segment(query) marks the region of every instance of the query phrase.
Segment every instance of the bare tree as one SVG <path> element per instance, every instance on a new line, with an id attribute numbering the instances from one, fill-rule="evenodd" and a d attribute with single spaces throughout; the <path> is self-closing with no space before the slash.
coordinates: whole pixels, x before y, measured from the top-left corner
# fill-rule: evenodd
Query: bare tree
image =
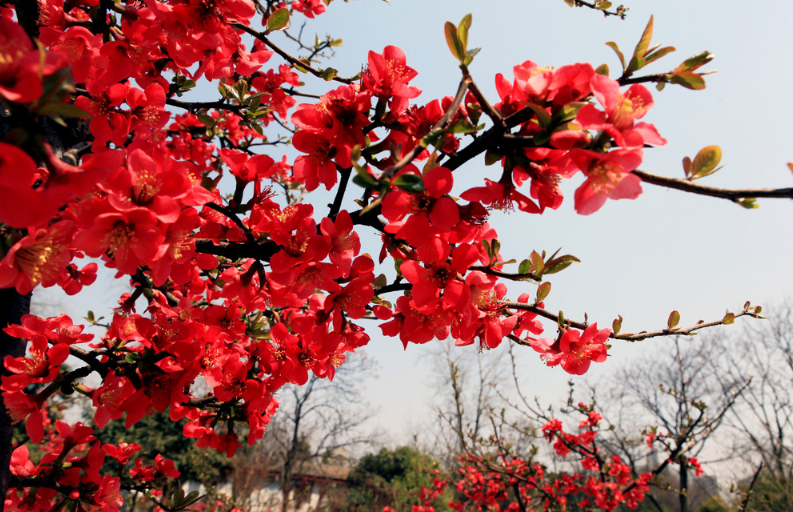
<path id="1" fill-rule="evenodd" d="M 727 356 L 724 372 L 720 376 L 720 381 L 751 377 L 751 383 L 739 398 L 737 405 L 729 417 L 730 426 L 738 433 L 736 447 L 747 464 L 746 473 L 762 464 L 763 469 L 756 481 L 756 487 L 751 502 L 750 510 L 793 510 L 793 389 L 793 302 L 789 301 L 771 309 L 768 321 L 745 327 L 743 334 L 721 337 L 718 345 Z"/>
<path id="2" fill-rule="evenodd" d="M 658 478 L 668 468 L 676 466 L 675 485 L 666 477 L 666 485 L 677 494 L 677 511 L 688 512 L 708 496 L 696 491 L 689 479 L 690 459 L 699 457 L 715 432 L 724 424 L 727 413 L 733 409 L 738 399 L 747 389 L 748 379 L 739 374 L 731 377 L 724 376 L 720 369 L 722 353 L 715 342 L 683 339 L 674 338 L 672 349 L 662 347 L 651 357 L 634 363 L 617 373 L 610 384 L 612 390 L 609 402 L 613 406 L 604 410 L 604 415 L 614 427 L 611 438 L 607 440 L 604 446 L 624 459 L 636 473 L 648 467 L 654 467 L 653 472 Z M 637 425 L 642 424 L 654 426 L 644 432 L 664 447 L 664 454 L 655 453 L 641 438 L 628 432 L 638 432 Z M 661 511 L 661 502 L 666 500 L 660 497 L 649 499 Z"/>
<path id="3" fill-rule="evenodd" d="M 280 508 L 282 512 L 298 509 L 304 497 L 296 476 L 325 464 L 344 464 L 348 454 L 344 452 L 364 444 L 372 443 L 378 434 L 364 428 L 364 424 L 376 413 L 376 409 L 366 402 L 363 396 L 363 388 L 367 379 L 371 378 L 374 363 L 363 355 L 356 354 L 338 369 L 332 382 L 312 375 L 304 386 L 287 385 L 278 394 L 279 412 L 270 425 L 264 438 L 240 463 L 235 474 L 235 494 L 250 495 L 263 474 L 277 475 L 280 486 Z"/>
<path id="4" fill-rule="evenodd" d="M 458 456 L 464 451 L 469 440 L 480 436 L 482 432 L 490 428 L 488 417 L 504 403 L 501 399 L 497 388 L 502 381 L 505 354 L 503 350 L 486 351 L 462 350 L 454 345 L 453 340 L 437 341 L 436 348 L 428 354 L 432 359 L 436 368 L 435 374 L 438 392 L 436 405 L 440 422 L 436 437 L 434 452 L 446 466 L 453 466 Z"/>

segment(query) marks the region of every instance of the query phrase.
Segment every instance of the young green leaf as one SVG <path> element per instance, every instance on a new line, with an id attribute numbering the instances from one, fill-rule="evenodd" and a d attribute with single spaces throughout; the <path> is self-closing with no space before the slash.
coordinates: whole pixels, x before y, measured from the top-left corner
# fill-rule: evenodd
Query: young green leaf
<path id="1" fill-rule="evenodd" d="M 424 185 L 421 176 L 411 173 L 403 173 L 392 180 L 392 184 L 393 184 L 402 190 L 409 193 L 419 193 L 424 192 Z"/>
<path id="2" fill-rule="evenodd" d="M 450 22 L 446 22 L 444 27 L 446 40 L 448 46 L 453 56 L 463 63 L 465 56 L 465 51 L 459 38 L 456 26 Z"/>
<path id="3" fill-rule="evenodd" d="M 636 46 L 632 57 L 626 72 L 629 74 L 640 69 L 646 65 L 645 57 L 652 37 L 653 27 L 653 17 L 652 15 L 639 41 Z"/>
<path id="4" fill-rule="evenodd" d="M 462 49 L 464 55 L 467 51 L 468 41 L 468 34 L 472 21 L 472 15 L 469 13 L 464 16 L 461 21 L 457 29 L 458 40 L 460 41 Z"/>
<path id="5" fill-rule="evenodd" d="M 287 27 L 289 23 L 289 8 L 283 7 L 274 11 L 267 20 L 266 24 L 266 28 L 267 32 L 281 30 Z"/>
<path id="6" fill-rule="evenodd" d="M 680 316 L 679 312 L 676 310 L 671 312 L 668 318 L 667 325 L 669 329 L 673 329 L 679 324 Z"/>
<path id="7" fill-rule="evenodd" d="M 616 53 L 620 61 L 620 62 L 624 73 L 625 69 L 625 59 L 623 53 L 619 50 L 618 45 L 614 42 L 609 41 L 611 42 L 604 43 L 608 46 Z"/>
<path id="8" fill-rule="evenodd" d="M 698 179 L 712 174 L 718 170 L 717 166 L 721 159 L 722 155 L 720 147 L 715 145 L 702 148 L 695 157 L 691 165 L 691 180 Z"/>
<path id="9" fill-rule="evenodd" d="M 536 303 L 542 302 L 548 295 L 551 289 L 551 282 L 545 282 L 538 286 Z"/>
<path id="10" fill-rule="evenodd" d="M 545 267 L 546 265 L 545 274 L 554 274 L 559 272 L 563 270 L 575 262 L 581 262 L 577 257 L 570 255 L 564 255 L 557 258 L 552 259 L 546 262 Z"/>
<path id="11" fill-rule="evenodd" d="M 676 68 L 674 72 L 694 71 L 704 65 L 713 60 L 715 56 L 711 52 L 705 51 L 698 54 L 687 59 Z"/>
<path id="12" fill-rule="evenodd" d="M 671 75 L 669 79 L 671 83 L 677 84 L 689 89 L 696 90 L 703 90 L 706 86 L 705 82 L 700 74 L 687 71 L 682 72 L 676 72 Z"/>
<path id="13" fill-rule="evenodd" d="M 652 52 L 648 52 L 648 54 L 644 56 L 645 64 L 649 64 L 672 52 L 676 51 L 676 47 L 669 46 L 667 47 L 661 48 L 656 51 Z"/>
<path id="14" fill-rule="evenodd" d="M 618 315 L 618 318 L 613 321 L 612 326 L 612 330 L 615 335 L 619 333 L 621 329 L 623 317 L 620 315 Z"/>

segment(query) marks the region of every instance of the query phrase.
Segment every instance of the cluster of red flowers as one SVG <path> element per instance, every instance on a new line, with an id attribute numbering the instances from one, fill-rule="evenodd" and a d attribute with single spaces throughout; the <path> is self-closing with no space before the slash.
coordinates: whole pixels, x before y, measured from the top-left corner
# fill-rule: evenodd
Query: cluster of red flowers
<path id="1" fill-rule="evenodd" d="M 45 442 L 41 447 L 45 453 L 37 464 L 30 460 L 30 452 L 27 446 L 22 445 L 15 449 L 11 456 L 11 473 L 17 477 L 47 483 L 31 487 L 39 487 L 29 494 L 10 492 L 5 501 L 6 510 L 48 510 L 59 493 L 74 503 L 80 503 L 83 507 L 100 509 L 104 511 L 115 510 L 123 503 L 121 491 L 121 476 L 102 475 L 100 471 L 107 455 L 117 460 L 123 469 L 135 452 L 141 449 L 140 445 L 121 443 L 117 445 L 103 444 L 93 435 L 94 430 L 78 422 L 73 427 L 62 421 L 56 421 L 54 429 L 49 421 Z M 144 465 L 140 458 L 136 458 L 134 466 L 126 470 L 129 480 L 138 485 L 148 485 L 160 483 L 166 478 L 178 478 L 180 473 L 175 467 L 173 461 L 157 454 L 154 465 Z M 160 495 L 161 491 L 153 490 L 153 495 Z"/>
<path id="2" fill-rule="evenodd" d="M 583 472 L 549 474 L 543 465 L 500 451 L 493 462 L 488 456 L 469 455 L 462 457 L 456 488 L 465 498 L 454 500 L 449 504 L 457 511 L 474 510 L 513 511 L 526 510 L 525 506 L 540 507 L 544 510 L 565 509 L 568 504 L 574 504 L 582 510 L 615 510 L 621 503 L 631 509 L 636 509 L 643 499 L 653 475 L 649 472 L 633 477 L 630 469 L 617 455 L 605 458 L 595 444 L 599 424 L 602 418 L 597 412 L 582 404 L 579 409 L 588 416 L 579 425 L 580 434 L 566 433 L 559 419 L 549 420 L 540 430 L 558 455 L 565 458 L 576 455 Z"/>
<path id="3" fill-rule="evenodd" d="M 36 443 L 44 438 L 43 404 L 66 386 L 91 398 L 98 428 L 123 417 L 129 427 L 150 412 L 170 410 L 171 420 L 189 419 L 183 433 L 201 445 L 232 455 L 239 444 L 235 425 L 246 424 L 248 444 L 260 439 L 277 406 L 274 394 L 287 383 L 303 385 L 311 374 L 332 380 L 337 366 L 371 338 L 356 321 L 373 316 L 385 336 L 398 336 L 404 345 L 453 337 L 457 344 L 496 348 L 506 337 L 522 338 L 548 362 L 576 375 L 586 372 L 592 362 L 604 362 L 610 330 L 591 325 L 582 332 L 564 325 L 555 340 L 531 337 L 544 333 L 536 314 L 545 296 L 520 295 L 517 307 L 507 307 L 505 279 L 526 280 L 532 273 L 507 274 L 496 231 L 486 221 L 490 210 L 515 208 L 534 214 L 562 205 L 561 180 L 582 173 L 585 179 L 575 193 L 575 210 L 590 215 L 608 199 L 635 198 L 641 191 L 635 170 L 646 146 L 665 144 L 652 125 L 639 121 L 653 104 L 651 94 L 640 84 L 622 92 L 618 83 L 584 63 L 544 69 L 529 61 L 514 67 L 514 81 L 496 76 L 500 102 L 490 107 L 472 90 L 424 104 L 411 104 L 422 92 L 409 83 L 418 75 L 397 46 L 370 53 L 359 83 L 347 81 L 312 104 L 297 105 L 292 92 L 302 84 L 290 66 L 311 65 L 292 61 L 269 70 L 261 69 L 273 55 L 267 38 L 249 26 L 256 9 L 252 0 L 153 0 L 112 3 L 114 14 L 97 0 L 65 1 L 38 1 L 40 32 L 36 43 L 15 20 L 13 9 L 0 6 L 0 98 L 11 107 L 8 123 L 18 123 L 0 143 L 0 219 L 3 236 L 0 285 L 25 295 L 38 286 L 60 286 L 71 295 L 95 281 L 98 264 L 75 265 L 75 259 L 94 257 L 134 285 L 134 292 L 122 296 L 102 338 L 95 342 L 65 315 L 47 319 L 26 316 L 6 333 L 31 342 L 28 357 L 6 357 L 1 389 L 5 406 Z M 475 133 L 483 112 L 497 112 L 521 147 L 501 157 L 502 177 L 453 195 L 457 133 Z M 118 480 L 97 477 L 103 452 L 126 462 L 131 447 L 101 447 L 97 443 L 68 470 L 47 464 L 47 474 L 64 486 L 84 489 L 76 499 L 111 510 L 118 497 Z M 48 141 L 29 133 L 31 119 L 85 117 L 92 141 L 67 163 Z M 273 121 L 284 123 L 290 111 L 298 157 L 292 162 L 251 151 L 255 141 L 266 141 L 261 130 Z M 309 204 L 278 201 L 269 183 L 292 189 L 338 188 L 338 195 L 326 216 Z M 397 276 L 390 285 L 369 254 L 361 254 L 360 224 L 376 228 L 383 241 L 378 263 L 392 257 Z M 176 99 L 200 78 L 219 81 L 223 98 L 215 104 L 192 104 Z M 326 10 L 321 0 L 303 0 L 270 7 L 281 17 L 288 9 L 312 18 Z M 340 209 L 350 174 L 364 188 L 360 211 Z M 175 473 L 159 460 L 154 470 L 137 464 L 129 476 L 145 482 Z M 41 510 L 50 490 L 39 489 L 37 496 L 12 495 L 11 507 Z M 596 501 L 617 491 L 589 482 L 579 485 Z M 52 457 L 65 463 L 69 450 L 91 438 L 90 429 L 74 427 L 81 439 Z M 16 466 L 30 475 L 42 475 L 41 463 L 35 470 L 19 447 Z M 60 368 L 70 353 L 89 366 L 70 372 Z M 236 186 L 226 198 L 217 185 L 227 170 Z M 93 371 L 103 378 L 95 390 L 76 382 Z M 200 378 L 212 389 L 208 396 L 195 396 L 190 388 Z M 617 461 L 606 472 L 623 488 Z M 241 40 L 245 33 L 257 35 L 250 53 Z M 172 118 L 166 104 L 191 111 Z M 504 490 L 476 490 L 496 500 Z M 46 385 L 34 394 L 25 390 L 31 383 Z M 403 291 L 392 304 L 383 295 Z M 411 161 L 427 162 L 420 171 Z M 148 304 L 138 313 L 141 296 Z"/>

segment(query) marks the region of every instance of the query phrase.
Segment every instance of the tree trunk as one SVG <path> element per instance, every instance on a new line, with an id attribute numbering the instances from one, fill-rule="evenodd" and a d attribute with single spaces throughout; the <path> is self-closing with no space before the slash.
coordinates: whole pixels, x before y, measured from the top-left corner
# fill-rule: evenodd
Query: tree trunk
<path id="1" fill-rule="evenodd" d="M 12 451 L 13 426 L 11 418 L 4 404 L 0 408 L 0 496 L 5 497 L 8 493 L 8 487 L 12 476 L 10 472 L 10 459 Z M 22 316 L 29 313 L 31 294 L 23 296 L 17 293 L 14 288 L 0 290 L 0 327 L 5 327 L 10 324 L 18 324 Z M 0 375 L 9 375 L 2 363 L 6 356 L 19 357 L 25 355 L 26 345 L 26 340 L 12 337 L 0 330 Z M 0 503 L 0 512 L 4 509 L 4 499 Z"/>
<path id="2" fill-rule="evenodd" d="M 685 456 L 681 456 L 679 462 L 679 478 L 680 482 L 679 487 L 679 494 L 680 512 L 688 512 L 688 480 L 687 459 Z"/>

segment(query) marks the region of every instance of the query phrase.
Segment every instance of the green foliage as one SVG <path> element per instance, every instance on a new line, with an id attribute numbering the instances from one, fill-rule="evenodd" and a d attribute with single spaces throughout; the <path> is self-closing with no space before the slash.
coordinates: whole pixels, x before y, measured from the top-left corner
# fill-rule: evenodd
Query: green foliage
<path id="1" fill-rule="evenodd" d="M 793 480 L 789 477 L 793 473 L 790 466 L 785 467 L 781 467 L 781 471 L 776 472 L 772 475 L 766 468 L 760 474 L 752 489 L 752 493 L 747 508 L 747 512 L 775 512 L 792 510 L 793 504 Z M 748 481 L 738 486 L 741 492 L 745 492 L 748 485 Z M 786 466 L 783 462 L 780 466 Z"/>
<path id="2" fill-rule="evenodd" d="M 190 480 L 200 482 L 209 488 L 225 480 L 231 468 L 230 460 L 223 454 L 219 454 L 213 450 L 198 448 L 193 439 L 185 438 L 182 432 L 186 420 L 175 422 L 169 420 L 168 413 L 155 413 L 147 416 L 128 429 L 124 425 L 124 421 L 114 421 L 95 433 L 103 444 L 136 443 L 142 446 L 141 450 L 135 453 L 129 464 L 134 464 L 134 458 L 141 458 L 144 463 L 153 463 L 156 455 L 161 454 L 165 457 L 173 460 L 177 469 L 181 472 L 180 480 L 184 482 Z M 118 463 L 114 462 L 112 472 Z"/>
<path id="3" fill-rule="evenodd" d="M 439 469 L 438 463 L 431 455 L 420 452 L 410 447 L 400 447 L 395 450 L 383 448 L 379 452 L 365 455 L 352 470 L 348 476 L 351 486 L 347 499 L 347 510 L 380 510 L 387 505 L 399 510 L 409 510 L 411 505 L 419 504 L 417 496 L 422 487 L 432 488 L 433 471 Z M 449 510 L 446 504 L 448 500 L 439 498 L 434 505 L 437 512 Z"/>

